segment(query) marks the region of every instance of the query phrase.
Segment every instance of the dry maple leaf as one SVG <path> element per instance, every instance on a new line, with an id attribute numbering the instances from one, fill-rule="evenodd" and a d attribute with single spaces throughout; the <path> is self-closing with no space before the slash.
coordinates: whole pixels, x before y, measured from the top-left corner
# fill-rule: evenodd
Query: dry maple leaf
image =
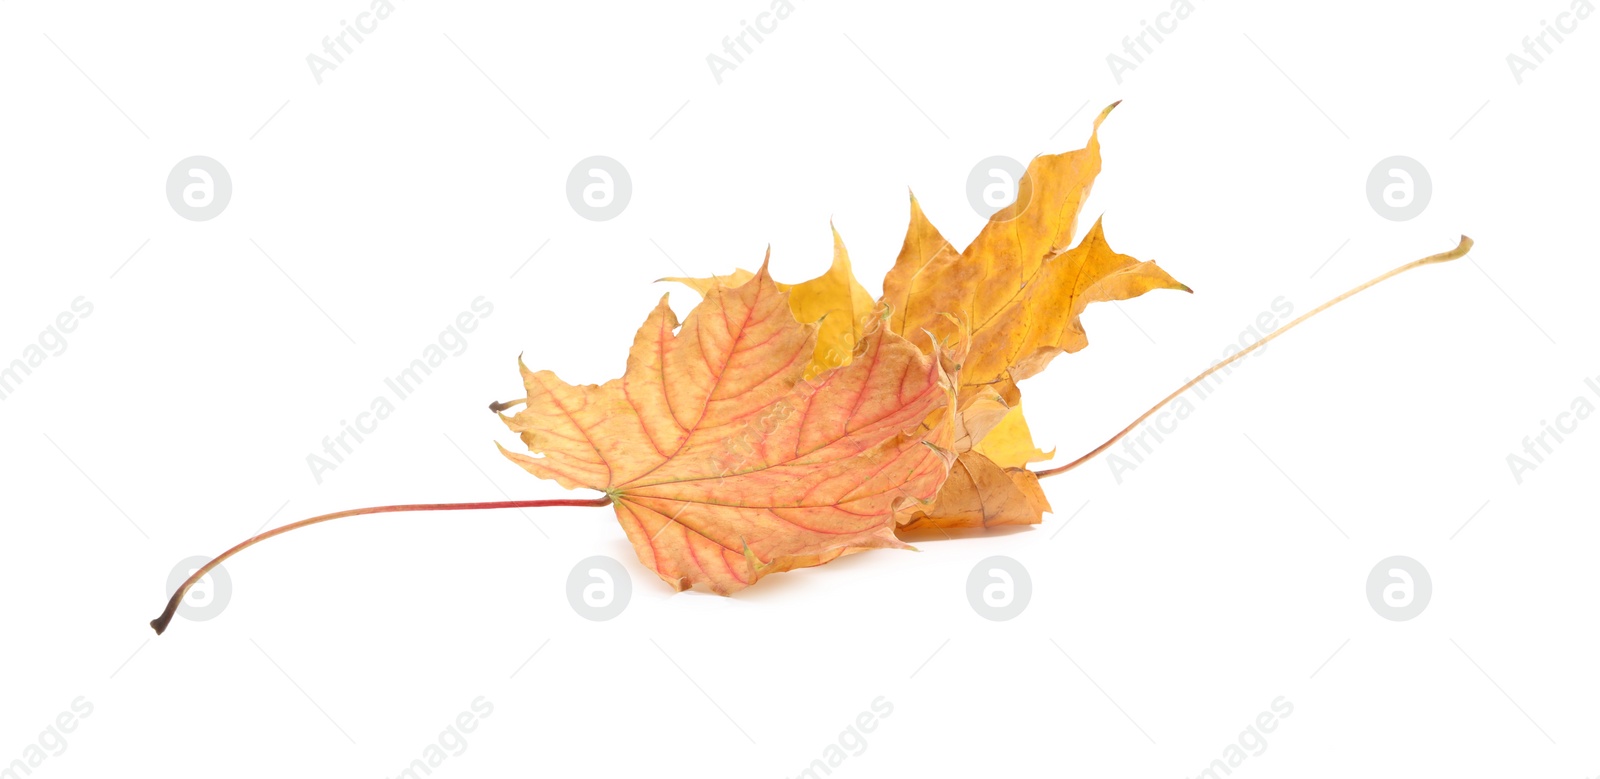
<path id="1" fill-rule="evenodd" d="M 641 562 L 679 590 L 698 584 L 723 595 L 744 588 L 768 573 L 824 563 L 842 554 L 873 548 L 906 546 L 894 536 L 892 514 L 899 505 L 931 499 L 949 467 L 949 434 L 922 429 L 923 419 L 949 399 L 950 383 L 938 360 L 882 327 L 864 334 L 850 364 L 802 380 L 815 348 L 816 326 L 798 322 L 791 313 L 791 293 L 779 289 L 763 266 L 751 280 L 738 287 L 713 286 L 680 326 L 664 297 L 637 333 L 624 376 L 603 385 L 570 386 L 548 371 L 522 370 L 528 395 L 522 410 L 504 420 L 537 457 L 501 451 L 531 473 L 571 488 L 586 487 L 607 493 Z"/>
<path id="2" fill-rule="evenodd" d="M 1016 201 L 995 213 L 969 246 L 958 254 L 933 226 L 913 197 L 906 239 L 895 265 L 885 278 L 883 303 L 889 308 L 891 329 L 931 348 L 933 341 L 954 337 L 960 327 L 972 341 L 968 358 L 962 366 L 961 396 L 1001 379 L 1018 382 L 1041 371 L 1056 354 L 1080 350 L 1088 343 L 1079 317 L 1090 302 L 1125 300 L 1155 289 L 1190 290 L 1152 262 L 1142 262 L 1111 250 L 1099 220 L 1077 246 L 1068 250 L 1081 207 L 1101 167 L 1098 129 L 1115 104 L 1099 114 L 1085 149 L 1033 158 L 1019 183 Z"/>
<path id="3" fill-rule="evenodd" d="M 1099 220 L 1077 246 L 1067 251 L 1082 206 L 1101 167 L 1098 129 L 1115 104 L 1097 116 L 1089 141 L 1083 149 L 1035 158 L 1024 171 L 1015 201 L 995 213 L 965 251 L 957 252 L 932 224 L 913 195 L 907 233 L 895 264 L 885 278 L 882 306 L 889 311 L 890 328 L 933 350 L 940 341 L 959 340 L 969 344 L 958 391 L 959 412 L 969 429 L 977 425 L 984 431 L 957 441 L 958 462 L 935 504 L 906 508 L 900 521 L 909 529 L 1040 523 L 1049 505 L 1020 452 L 1036 450 L 1021 411 L 1016 383 L 1041 371 L 1058 353 L 1079 351 L 1088 343 L 1079 317 L 1091 302 L 1126 300 L 1154 289 L 1190 290 L 1152 262 L 1142 262 L 1111 250 Z M 972 420 L 975 414 L 995 414 L 995 400 L 1011 421 L 1001 429 Z"/>

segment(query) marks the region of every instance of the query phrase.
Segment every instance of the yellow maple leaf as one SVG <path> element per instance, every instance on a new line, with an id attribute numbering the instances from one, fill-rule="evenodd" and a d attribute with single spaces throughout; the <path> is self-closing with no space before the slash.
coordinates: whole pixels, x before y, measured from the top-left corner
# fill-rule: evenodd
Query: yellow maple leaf
<path id="1" fill-rule="evenodd" d="M 955 450 L 960 459 L 933 506 L 908 507 L 899 518 L 907 529 L 1039 523 L 1049 507 L 1026 465 L 1052 456 L 1035 447 L 1022 412 L 1016 382 L 1040 372 L 1056 354 L 1081 350 L 1088 343 L 1079 317 L 1090 302 L 1126 300 L 1160 288 L 1190 291 L 1153 263 L 1113 252 L 1098 220 L 1078 246 L 1065 249 L 1075 231 L 1078 214 L 1101 167 L 1097 132 L 1115 104 L 1099 114 L 1085 149 L 1034 158 L 1021 179 L 1015 201 L 994 214 L 966 250 L 957 252 L 932 224 L 913 195 L 907 233 L 895 264 L 886 276 L 881 303 L 891 329 L 932 350 L 938 343 L 962 343 L 967 356 L 961 365 Z"/>
<path id="2" fill-rule="evenodd" d="M 1154 289 L 1190 290 L 1152 262 L 1142 262 L 1111 250 L 1098 221 L 1078 246 L 1068 249 L 1083 201 L 1101 167 L 1097 130 L 1115 104 L 1099 114 L 1085 149 L 1034 158 L 1020 181 L 1016 201 L 994 214 L 967 249 L 957 253 L 936 230 L 913 197 L 908 231 L 898 259 L 885 280 L 883 303 L 889 310 L 891 329 L 931 349 L 934 342 L 956 337 L 963 327 L 971 340 L 968 360 L 963 364 L 960 392 L 963 396 L 1000 379 L 1018 381 L 1040 372 L 1057 353 L 1077 351 L 1088 344 L 1079 317 L 1089 302 L 1126 300 Z"/>

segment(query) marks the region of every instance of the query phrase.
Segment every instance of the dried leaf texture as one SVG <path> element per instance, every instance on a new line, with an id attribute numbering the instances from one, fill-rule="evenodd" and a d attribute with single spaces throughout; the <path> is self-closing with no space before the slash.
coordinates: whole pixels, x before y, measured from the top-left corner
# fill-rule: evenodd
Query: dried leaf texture
<path id="1" fill-rule="evenodd" d="M 956 448 L 958 463 L 933 506 L 904 508 L 900 520 L 907 529 L 1039 523 L 1049 507 L 1034 475 L 1024 466 L 1051 456 L 1037 449 L 1022 414 L 1016 383 L 1042 371 L 1057 354 L 1080 351 L 1088 342 L 1079 316 L 1091 302 L 1128 300 L 1155 289 L 1190 290 L 1155 264 L 1112 251 L 1098 220 L 1075 248 L 1066 248 L 1075 232 L 1079 213 L 1101 168 L 1098 128 L 1115 105 L 1099 114 L 1085 149 L 1034 158 L 1020 182 L 1016 201 L 995 213 L 966 250 L 959 252 L 937 231 L 913 195 L 907 233 L 895 264 L 885 278 L 882 305 L 892 329 L 931 351 L 937 344 L 964 343 L 967 355 L 960 369 Z"/>
<path id="2" fill-rule="evenodd" d="M 1113 252 L 1098 221 L 1076 248 L 1066 248 L 1076 229 L 1078 214 L 1101 167 L 1098 128 L 1113 108 L 1108 106 L 1097 119 L 1085 149 L 1034 158 L 1022 178 L 1016 201 L 994 214 L 972 243 L 957 253 L 932 224 L 913 197 L 910 222 L 900 255 L 885 280 L 883 303 L 888 306 L 893 330 L 930 349 L 932 342 L 956 338 L 963 327 L 971 341 L 969 359 L 962 365 L 961 397 L 1001 379 L 1017 382 L 1041 371 L 1056 354 L 1081 350 L 1088 343 L 1079 316 L 1090 302 L 1127 300 L 1154 289 L 1190 290 L 1155 264 Z"/>
<path id="3" fill-rule="evenodd" d="M 664 297 L 637 333 L 624 376 L 601 385 L 570 386 L 548 371 L 522 370 L 528 397 L 520 413 L 502 417 L 535 456 L 501 451 L 531 473 L 567 486 L 599 489 L 612 496 L 617 516 L 642 562 L 678 590 L 697 585 L 725 595 L 737 591 L 770 573 L 818 564 L 863 549 L 905 546 L 894 536 L 894 512 L 902 505 L 931 501 L 948 474 L 953 425 L 924 426 L 932 411 L 951 400 L 952 384 L 938 358 L 879 326 L 863 333 L 850 364 L 803 380 L 816 349 L 817 326 L 795 321 L 790 295 L 772 282 L 765 265 L 746 284 L 732 288 L 708 284 L 705 298 L 680 325 Z"/>

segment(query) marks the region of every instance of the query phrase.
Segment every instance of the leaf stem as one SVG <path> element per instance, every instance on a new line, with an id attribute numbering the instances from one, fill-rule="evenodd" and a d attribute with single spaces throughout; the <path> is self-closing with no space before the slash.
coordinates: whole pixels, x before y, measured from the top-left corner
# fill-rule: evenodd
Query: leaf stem
<path id="1" fill-rule="evenodd" d="M 1104 452 L 1169 403 L 1215 373 L 1263 346 L 1303 322 L 1345 300 L 1388 279 L 1418 267 L 1457 259 L 1467 254 L 1473 246 L 1473 241 L 1463 234 L 1458 246 L 1450 251 L 1432 255 L 1403 265 L 1378 276 L 1326 302 L 1271 333 L 1248 347 L 1215 364 L 1165 397 L 1112 437 L 1091 451 L 1064 465 L 1034 472 L 1037 477 L 1042 478 L 1071 470 Z"/>
<path id="2" fill-rule="evenodd" d="M 493 402 L 489 405 L 489 409 L 493 412 L 498 414 L 516 405 L 527 402 L 527 398 L 525 398 L 507 401 L 499 401 Z"/>
<path id="3" fill-rule="evenodd" d="M 307 526 L 345 517 L 369 514 L 402 512 L 471 510 L 568 506 L 583 507 L 602 507 L 611 504 L 612 498 L 608 495 L 597 499 L 555 499 L 460 503 L 404 504 L 353 509 L 316 516 L 276 528 L 239 543 L 216 557 L 192 574 L 171 597 L 163 613 L 149 623 L 158 635 L 163 633 L 170 623 L 188 590 L 213 569 L 232 556 L 264 540 Z"/>

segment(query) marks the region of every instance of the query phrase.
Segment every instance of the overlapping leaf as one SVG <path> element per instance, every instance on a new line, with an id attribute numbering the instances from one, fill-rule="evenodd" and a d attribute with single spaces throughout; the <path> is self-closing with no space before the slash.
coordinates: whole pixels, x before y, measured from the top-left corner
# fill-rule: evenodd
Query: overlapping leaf
<path id="1" fill-rule="evenodd" d="M 1090 302 L 1125 300 L 1155 289 L 1189 290 L 1152 262 L 1142 262 L 1111 250 L 1099 221 L 1076 247 L 1069 249 L 1080 209 L 1101 167 L 1098 127 L 1112 109 L 1108 107 L 1097 119 L 1085 149 L 1034 158 L 1019 183 L 1016 201 L 995 213 L 967 249 L 957 253 L 930 222 L 914 199 L 906 238 L 895 266 L 886 277 L 883 302 L 890 308 L 891 329 L 931 349 L 930 339 L 953 339 L 965 327 L 971 340 L 970 358 L 963 364 L 960 392 L 963 396 L 998 380 L 1020 381 L 1041 371 L 1056 354 L 1080 350 L 1088 343 L 1079 317 Z"/>
<path id="2" fill-rule="evenodd" d="M 951 426 L 927 429 L 923 421 L 952 398 L 952 382 L 938 358 L 879 326 L 863 333 L 848 365 L 802 379 L 816 351 L 817 326 L 798 322 L 791 312 L 791 295 L 772 282 L 765 266 L 738 288 L 707 285 L 705 298 L 680 325 L 664 297 L 637 333 L 624 376 L 601 385 L 570 386 L 548 371 L 522 370 L 528 397 L 522 411 L 503 418 L 536 457 L 501 451 L 535 476 L 606 492 L 640 560 L 678 590 L 698 585 L 727 595 L 769 573 L 824 563 L 840 555 L 865 549 L 905 546 L 894 534 L 894 512 L 903 505 L 929 501 L 944 481 L 950 464 Z"/>
<path id="3" fill-rule="evenodd" d="M 1154 289 L 1189 290 L 1152 262 L 1142 262 L 1111 250 L 1099 220 L 1076 247 L 1066 248 L 1075 232 L 1079 212 L 1101 167 L 1098 129 L 1115 104 L 1098 115 L 1085 149 L 1034 158 L 1024 174 L 1015 201 L 994 214 L 971 244 L 959 253 L 935 228 L 913 196 L 907 234 L 894 267 L 885 278 L 883 300 L 891 329 L 930 349 L 943 342 L 960 341 L 968 344 L 968 356 L 962 365 L 957 407 L 970 428 L 975 415 L 993 416 L 997 399 L 1007 421 L 982 425 L 987 434 L 958 439 L 958 462 L 934 506 L 905 509 L 901 520 L 910 528 L 1037 524 L 1049 507 L 1026 463 L 1048 457 L 1033 447 L 1014 384 L 1041 371 L 1058 353 L 1078 351 L 1088 344 L 1079 316 L 1091 302 L 1127 300 Z"/>

